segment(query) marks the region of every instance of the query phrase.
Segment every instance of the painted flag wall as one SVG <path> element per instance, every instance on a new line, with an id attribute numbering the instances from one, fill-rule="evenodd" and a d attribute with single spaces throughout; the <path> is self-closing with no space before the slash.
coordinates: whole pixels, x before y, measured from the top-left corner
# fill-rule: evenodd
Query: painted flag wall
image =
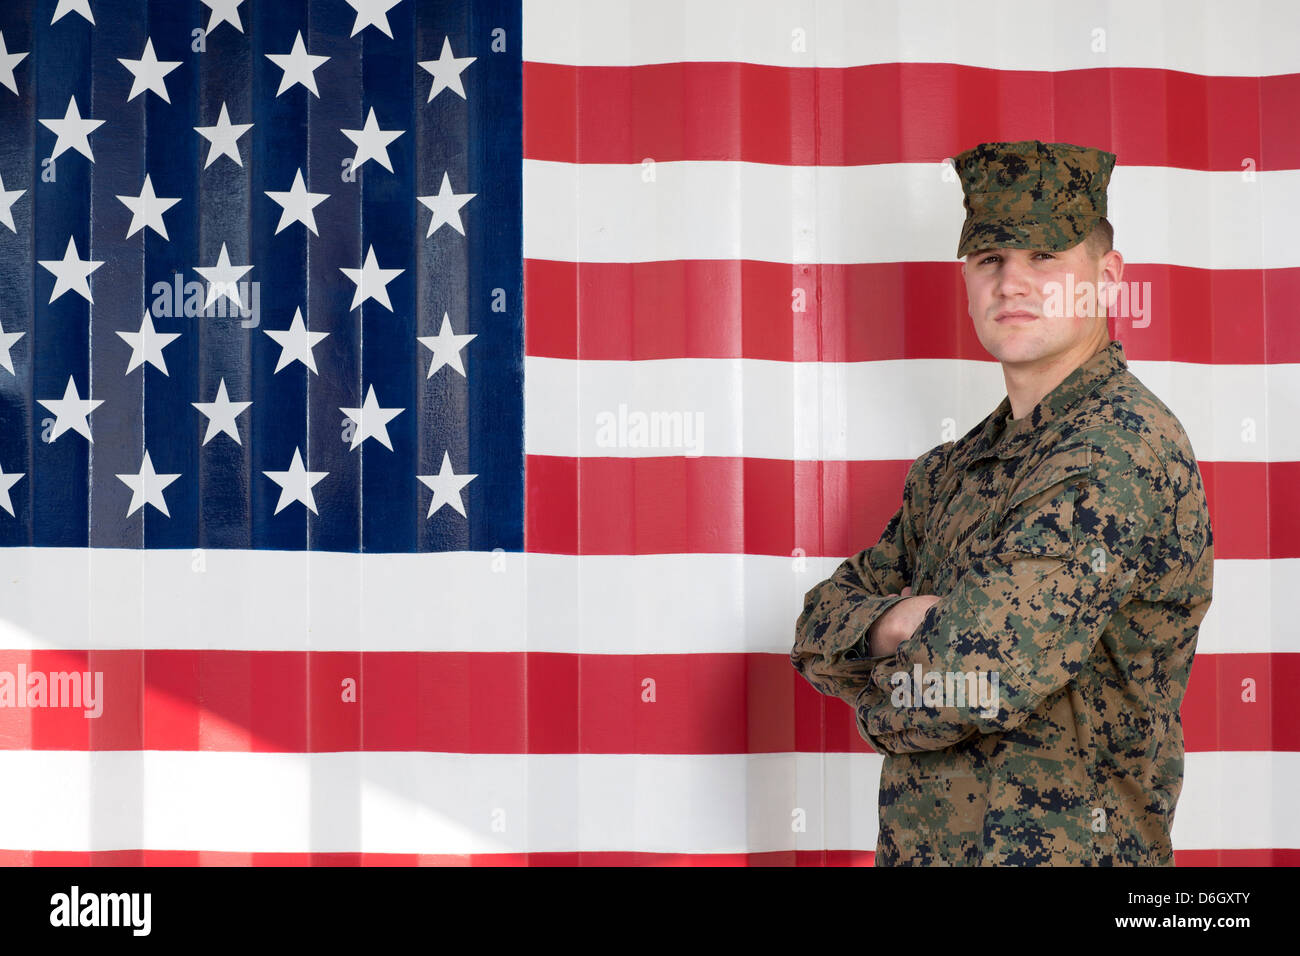
<path id="1" fill-rule="evenodd" d="M 1137 314 L 1113 320 L 1134 372 L 1179 415 L 1201 462 L 1216 534 L 1215 590 L 1183 709 L 1188 759 L 1173 835 L 1178 863 L 1297 863 L 1300 834 L 1285 807 L 1300 782 L 1299 633 L 1286 602 L 1300 575 L 1300 231 L 1300 11 L 1279 0 L 1232 5 L 1078 4 L 1036 12 L 944 2 L 424 2 L 420 0 L 33 0 L 0 13 L 0 518 L 0 774 L 0 860 L 6 863 L 429 863 L 870 864 L 880 766 L 843 703 L 816 695 L 787 661 L 803 593 L 877 536 L 897 506 L 909 462 L 979 422 L 1005 394 L 999 368 L 973 337 L 956 252 L 962 192 L 945 159 L 980 141 L 1040 138 L 1117 152 L 1109 209 Z"/>

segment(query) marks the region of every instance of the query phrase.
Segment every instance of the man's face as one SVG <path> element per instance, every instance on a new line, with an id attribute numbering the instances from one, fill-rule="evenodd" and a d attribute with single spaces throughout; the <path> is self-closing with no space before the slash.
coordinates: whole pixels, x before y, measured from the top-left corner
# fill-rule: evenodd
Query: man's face
<path id="1" fill-rule="evenodd" d="M 967 289 L 968 309 L 980 342 L 999 362 L 1015 364 L 1035 362 L 1081 349 L 1104 333 L 1105 304 L 1096 298 L 1103 280 L 1118 281 L 1119 257 L 1113 250 L 1094 263 L 1083 241 L 1064 251 L 991 248 L 968 254 L 962 266 Z M 1079 300 L 1079 289 L 1092 282 L 1093 300 Z"/>

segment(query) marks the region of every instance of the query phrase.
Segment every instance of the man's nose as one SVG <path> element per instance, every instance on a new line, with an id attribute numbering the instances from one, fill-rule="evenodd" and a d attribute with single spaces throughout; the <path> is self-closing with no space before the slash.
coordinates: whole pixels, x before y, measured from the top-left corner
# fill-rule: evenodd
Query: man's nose
<path id="1" fill-rule="evenodd" d="M 1003 295 L 1024 294 L 1031 288 L 1030 267 L 1027 261 L 1018 257 L 1004 255 L 1003 260 L 998 269 L 996 285 L 998 293 Z"/>

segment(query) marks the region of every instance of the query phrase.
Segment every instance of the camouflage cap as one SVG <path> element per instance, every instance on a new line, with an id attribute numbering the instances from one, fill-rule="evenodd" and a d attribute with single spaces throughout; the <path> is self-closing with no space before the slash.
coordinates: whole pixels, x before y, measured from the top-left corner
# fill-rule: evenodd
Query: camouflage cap
<path id="1" fill-rule="evenodd" d="M 1106 191 L 1117 155 L 1094 148 L 1035 141 L 982 143 L 955 156 L 954 164 L 963 188 L 966 214 L 957 252 L 958 259 L 978 249 L 999 247 L 1061 251 L 1080 243 L 1107 212 Z"/>

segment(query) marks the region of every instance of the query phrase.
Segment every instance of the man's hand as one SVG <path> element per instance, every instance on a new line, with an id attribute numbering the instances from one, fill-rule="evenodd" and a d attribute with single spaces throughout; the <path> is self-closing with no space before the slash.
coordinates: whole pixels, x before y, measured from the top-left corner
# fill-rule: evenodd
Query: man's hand
<path id="1" fill-rule="evenodd" d="M 910 596 L 910 586 L 903 588 L 900 594 L 906 598 L 894 605 L 874 622 L 868 632 L 869 651 L 872 656 L 885 656 L 893 654 L 899 644 L 910 637 L 921 624 L 927 611 L 940 601 L 939 597 L 931 595 Z"/>

